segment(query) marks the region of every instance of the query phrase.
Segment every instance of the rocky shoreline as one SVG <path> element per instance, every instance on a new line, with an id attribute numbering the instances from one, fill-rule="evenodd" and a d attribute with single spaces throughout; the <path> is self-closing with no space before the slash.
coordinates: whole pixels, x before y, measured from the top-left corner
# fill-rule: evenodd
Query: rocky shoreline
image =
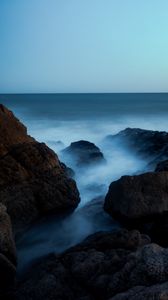
<path id="1" fill-rule="evenodd" d="M 0 108 L 0 243 L 0 299 L 5 300 L 115 300 L 168 299 L 168 237 L 168 133 L 128 128 L 114 136 L 108 136 L 104 139 L 110 150 L 116 141 L 120 147 L 125 147 L 132 153 L 146 160 L 146 169 L 140 174 L 126 175 L 111 183 L 107 194 L 100 197 L 88 207 L 84 207 L 89 219 L 92 214 L 93 220 L 101 217 L 103 224 L 105 212 L 119 223 L 122 228 L 92 234 L 83 241 L 60 254 L 53 253 L 36 261 L 33 266 L 25 275 L 23 279 L 17 279 L 17 252 L 15 244 L 17 237 L 23 233 L 32 224 L 44 216 L 54 215 L 56 219 L 66 215 L 70 215 L 77 207 L 80 202 L 80 195 L 74 177 L 74 172 L 59 160 L 58 156 L 47 145 L 38 142 L 27 134 L 27 128 L 1 103 Z M 101 150 L 95 145 L 87 141 L 79 141 L 73 143 L 63 151 L 72 158 L 82 171 L 84 167 L 92 167 L 95 163 L 108 164 Z"/>

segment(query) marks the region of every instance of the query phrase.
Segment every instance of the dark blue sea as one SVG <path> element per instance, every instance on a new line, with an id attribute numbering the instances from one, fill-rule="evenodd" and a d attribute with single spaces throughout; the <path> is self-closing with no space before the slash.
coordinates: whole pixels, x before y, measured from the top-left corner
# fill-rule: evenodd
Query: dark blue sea
<path id="1" fill-rule="evenodd" d="M 168 127 L 168 93 L 126 94 L 120 94 L 6 94 L 0 95 L 0 101 L 5 105 L 14 111 L 17 116 L 27 125 L 29 133 L 35 136 L 38 140 L 49 142 L 59 140 L 67 144 L 76 139 L 91 139 L 95 141 L 108 134 L 115 133 L 127 127 L 138 127 L 156 130 L 166 130 Z"/>

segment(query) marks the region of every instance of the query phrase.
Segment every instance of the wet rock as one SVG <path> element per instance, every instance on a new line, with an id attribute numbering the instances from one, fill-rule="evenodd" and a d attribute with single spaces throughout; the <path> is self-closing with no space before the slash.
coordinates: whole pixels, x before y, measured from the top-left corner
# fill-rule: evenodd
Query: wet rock
<path id="1" fill-rule="evenodd" d="M 147 234 L 151 237 L 154 242 L 166 247 L 168 246 L 168 241 L 167 237 L 168 233 L 168 207 L 167 209 L 168 201 L 168 172 L 164 171 L 159 171 L 155 173 L 147 173 L 135 176 L 124 176 L 110 185 L 109 190 L 105 198 L 104 208 L 106 212 L 110 214 L 113 218 L 117 220 L 127 228 L 135 228 Z"/>
<path id="2" fill-rule="evenodd" d="M 119 132 L 118 134 L 114 135 L 110 135 L 105 138 L 105 142 L 110 146 L 114 143 L 118 143 L 121 147 L 124 147 L 132 151 L 132 153 L 136 154 L 143 158 L 147 160 L 148 164 L 147 169 L 153 171 L 155 168 L 157 163 L 168 158 L 168 133 L 166 132 L 161 132 L 157 131 L 147 130 L 136 128 L 127 128 L 124 130 Z"/>
<path id="3" fill-rule="evenodd" d="M 17 119 L 11 111 L 7 109 L 4 105 L 0 104 L 0 156 L 5 155 L 11 147 L 11 146 L 22 143 L 27 142 L 31 142 L 35 140 L 27 134 L 27 130 L 25 126 Z"/>
<path id="4" fill-rule="evenodd" d="M 157 164 L 155 171 L 156 172 L 168 171 L 168 160 L 164 160 L 166 161 L 163 161 Z"/>
<path id="5" fill-rule="evenodd" d="M 106 212 L 120 220 L 124 220 L 132 222 L 148 220 L 154 219 L 159 216 L 168 211 L 168 172 L 159 172 L 157 173 L 147 173 L 135 176 L 123 176 L 118 180 L 111 183 L 109 190 L 106 196 L 105 201 L 104 207 Z"/>
<path id="6" fill-rule="evenodd" d="M 106 299 L 135 285 L 140 282 L 144 282 L 143 273 L 145 278 L 149 277 L 148 284 L 157 280 L 161 280 L 162 274 L 157 275 L 157 270 L 161 271 L 163 256 L 167 257 L 167 250 L 160 248 L 155 252 L 154 246 L 148 249 L 144 246 L 150 243 L 150 239 L 146 236 L 141 234 L 137 231 L 118 230 L 113 233 L 107 232 L 98 233 L 91 236 L 78 245 L 68 250 L 64 253 L 60 255 L 51 255 L 43 260 L 30 272 L 26 278 L 19 283 L 15 293 L 11 299 L 23 300 L 28 299 L 36 300 L 41 299 L 74 299 L 78 300 L 85 299 L 99 300 Z M 151 263 L 157 263 L 146 273 L 148 266 L 147 256 L 149 251 Z M 163 272 L 165 280 L 167 277 L 166 270 L 166 263 Z M 152 270 L 154 271 L 152 279 L 150 278 Z M 156 262 L 157 252 L 159 257 Z M 138 270 L 135 269 L 138 265 Z"/>
<path id="7" fill-rule="evenodd" d="M 75 177 L 75 172 L 72 168 L 68 167 L 62 162 L 61 161 L 61 166 L 65 173 L 68 177 L 73 178 Z"/>
<path id="8" fill-rule="evenodd" d="M 48 148 L 44 143 L 26 143 L 24 144 L 15 146 L 12 150 L 1 159 L 0 182 L 0 201 L 6 205 L 13 224 L 15 229 L 16 230 L 25 225 L 28 224 L 41 215 L 51 212 L 54 213 L 64 213 L 72 210 L 79 204 L 79 194 L 75 183 L 72 179 L 68 178 L 57 157 L 53 151 Z"/>
<path id="9" fill-rule="evenodd" d="M 1 120 L 0 135 L 0 141 L 6 151 L 0 157 L 0 162 L 1 166 L 0 171 L 0 203 L 5 204 L 12 221 L 14 231 L 17 232 L 19 231 L 42 215 L 50 213 L 61 214 L 67 213 L 76 208 L 80 200 L 79 193 L 74 180 L 70 178 L 66 166 L 61 164 L 56 154 L 43 143 L 39 143 L 27 135 L 27 131 L 24 125 L 21 124 L 8 109 L 3 106 L 0 106 L 0 116 Z"/>
<path id="10" fill-rule="evenodd" d="M 103 155 L 99 148 L 94 144 L 90 142 L 81 140 L 82 141 L 72 142 L 70 146 L 66 148 L 62 151 L 63 155 L 67 156 L 72 159 L 75 162 L 76 166 L 81 167 L 87 166 L 94 165 L 98 163 L 105 163 L 105 160 Z"/>

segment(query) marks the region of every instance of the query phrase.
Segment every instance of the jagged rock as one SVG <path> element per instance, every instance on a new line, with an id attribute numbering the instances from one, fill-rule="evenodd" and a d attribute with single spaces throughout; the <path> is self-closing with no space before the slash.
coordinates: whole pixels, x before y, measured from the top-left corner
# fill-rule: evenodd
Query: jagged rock
<path id="1" fill-rule="evenodd" d="M 8 109 L 1 105 L 0 108 L 0 142 L 5 152 L 1 153 L 0 160 L 1 167 L 0 170 L 0 203 L 5 204 L 12 221 L 14 231 L 17 232 L 22 229 L 40 216 L 49 213 L 54 213 L 58 214 L 62 213 L 66 213 L 76 208 L 80 200 L 78 191 L 74 180 L 68 177 L 66 166 L 62 166 L 56 154 L 43 143 L 39 143 L 27 135 L 27 131 L 24 125 L 21 124 Z"/>
<path id="2" fill-rule="evenodd" d="M 104 209 L 108 213 L 126 227 L 129 228 L 135 228 L 147 234 L 151 237 L 153 241 L 163 246 L 168 247 L 168 241 L 167 237 L 168 233 L 168 172 L 164 171 L 153 173 L 147 173 L 135 176 L 123 176 L 118 180 L 110 184 L 109 190 L 105 198 Z"/>
<path id="3" fill-rule="evenodd" d="M 27 135 L 27 130 L 25 126 L 17 119 L 11 111 L 7 109 L 4 105 L 0 104 L 0 156 L 5 155 L 11 147 L 11 146 L 22 143 L 27 142 L 31 142 L 35 140 L 31 137 Z"/>
<path id="4" fill-rule="evenodd" d="M 75 173 L 73 169 L 69 167 L 68 167 L 62 162 L 61 161 L 61 166 L 65 173 L 68 177 L 73 178 L 75 177 Z"/>
<path id="5" fill-rule="evenodd" d="M 146 249 L 142 247 L 150 243 L 150 239 L 146 236 L 141 234 L 137 231 L 118 230 L 112 233 L 106 232 L 94 234 L 85 240 L 80 244 L 68 250 L 64 253 L 60 255 L 51 255 L 47 258 L 42 260 L 39 265 L 32 269 L 27 278 L 22 280 L 19 284 L 14 295 L 11 296 L 11 299 L 23 300 L 28 299 L 39 300 L 59 299 L 63 300 L 66 299 L 75 300 L 87 299 L 98 300 L 107 299 L 118 292 L 123 291 L 128 287 L 134 286 L 133 278 L 129 283 L 132 273 L 134 278 L 136 278 L 137 282 L 141 281 L 141 272 L 138 278 L 138 270 L 136 270 L 136 262 L 140 271 L 144 267 L 145 273 L 148 267 L 148 258 L 153 264 L 152 255 L 155 263 L 156 260 L 152 249 Z M 146 274 L 147 278 L 151 276 L 158 279 L 157 268 L 160 268 L 161 260 L 168 253 L 163 251 L 159 248 L 160 259 L 157 267 L 150 270 Z M 164 277 L 166 279 L 166 265 L 163 271 Z M 150 257 L 145 257 L 145 252 L 147 256 L 149 251 Z M 153 275 L 149 275 L 152 271 L 156 271 Z M 124 277 L 125 281 L 121 277 L 125 273 Z M 159 279 L 163 276 L 161 272 Z M 142 268 L 141 261 L 144 262 Z M 146 283 L 151 283 L 151 279 Z M 129 267 L 133 266 L 133 270 Z M 118 277 L 118 281 L 114 280 Z M 152 282 L 156 281 L 153 278 Z"/>
<path id="6" fill-rule="evenodd" d="M 168 171 L 168 160 L 164 160 L 166 161 L 163 161 L 157 164 L 155 171 L 156 172 Z"/>
<path id="7" fill-rule="evenodd" d="M 109 190 L 106 196 L 104 205 L 105 211 L 119 219 L 133 222 L 134 221 L 146 220 L 153 219 L 157 216 L 159 216 L 168 211 L 168 172 L 159 172 L 157 173 L 147 173 L 135 176 L 123 176 L 118 180 L 111 183 Z"/>
<path id="8" fill-rule="evenodd" d="M 62 213 L 67 212 L 73 209 L 78 205 L 79 199 L 79 194 L 74 181 L 66 176 L 61 167 L 57 158 L 46 145 L 37 143 L 37 144 L 19 145 L 20 154 L 17 158 L 13 156 L 12 152 L 1 159 L 0 182 L 0 201 L 6 205 L 14 226 L 14 230 L 31 222 L 39 216 L 49 212 Z M 21 157 L 23 152 L 25 157 Z M 31 152 L 32 156 L 28 156 Z"/>
<path id="9" fill-rule="evenodd" d="M 81 140 L 82 141 L 72 142 L 70 146 L 66 148 L 62 151 L 63 155 L 65 155 L 72 159 L 78 167 L 93 165 L 99 163 L 105 163 L 105 160 L 103 155 L 99 148 L 94 144 L 90 142 Z"/>
<path id="10" fill-rule="evenodd" d="M 124 130 L 119 132 L 118 134 L 114 135 L 110 135 L 105 138 L 105 142 L 110 146 L 110 144 L 117 143 L 121 146 L 123 146 L 127 148 L 133 152 L 133 153 L 137 154 L 141 157 L 145 158 L 147 160 L 148 164 L 147 168 L 153 171 L 155 168 L 157 163 L 164 160 L 168 157 L 168 133 L 166 132 L 161 132 L 157 131 L 147 130 L 136 128 L 127 128 Z"/>
<path id="11" fill-rule="evenodd" d="M 110 300 L 151 300 L 155 299 L 162 300 L 167 300 L 168 298 L 168 282 L 164 282 L 166 283 L 158 284 L 149 287 L 147 286 L 138 286 L 134 287 L 123 293 L 119 293 L 119 294 L 107 300 Z"/>
<path id="12" fill-rule="evenodd" d="M 75 299 L 79 300 L 84 299 L 100 300 L 139 299 L 139 300 L 146 299 L 165 299 L 168 294 L 168 249 L 165 249 L 155 244 L 149 244 L 150 240 L 146 237 L 141 236 L 137 231 L 127 232 L 122 230 L 110 235 L 108 232 L 106 239 L 106 233 L 98 233 L 94 240 L 94 235 L 79 245 L 69 250 L 65 253 L 61 255 L 51 255 L 43 261 L 30 273 L 28 278 L 19 283 L 19 287 L 11 298 L 19 300 L 31 299 L 36 300 L 59 299 L 63 300 L 68 299 L 72 300 Z M 129 242 L 125 239 L 128 238 Z"/>

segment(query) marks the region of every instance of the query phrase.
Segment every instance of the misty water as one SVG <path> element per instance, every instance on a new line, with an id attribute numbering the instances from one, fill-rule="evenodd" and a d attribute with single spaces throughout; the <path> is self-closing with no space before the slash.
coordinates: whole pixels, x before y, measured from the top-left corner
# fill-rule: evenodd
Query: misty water
<path id="1" fill-rule="evenodd" d="M 40 142 L 44 142 L 57 153 L 61 161 L 64 162 L 75 171 L 75 178 L 80 193 L 81 201 L 78 208 L 70 215 L 59 219 L 53 216 L 49 216 L 32 225 L 18 238 L 16 243 L 18 252 L 18 273 L 21 274 L 38 259 L 52 252 L 60 253 L 69 247 L 79 242 L 90 234 L 103 230 L 112 230 L 120 225 L 110 217 L 103 211 L 103 199 L 108 189 L 109 184 L 123 175 L 128 175 L 143 172 L 147 162 L 142 160 L 126 149 L 120 146 L 116 142 L 110 145 L 106 142 L 105 137 L 110 134 L 115 134 L 127 127 L 166 131 L 168 127 L 168 121 L 167 117 L 168 107 L 168 94 L 77 94 L 49 95 L 45 95 L 1 95 L 1 99 L 3 103 L 14 111 L 14 112 L 28 128 L 28 132 Z M 100 148 L 106 160 L 105 164 L 97 165 L 81 169 L 74 164 L 74 161 L 63 154 L 62 149 L 70 145 L 70 142 L 85 140 L 95 143 Z"/>

